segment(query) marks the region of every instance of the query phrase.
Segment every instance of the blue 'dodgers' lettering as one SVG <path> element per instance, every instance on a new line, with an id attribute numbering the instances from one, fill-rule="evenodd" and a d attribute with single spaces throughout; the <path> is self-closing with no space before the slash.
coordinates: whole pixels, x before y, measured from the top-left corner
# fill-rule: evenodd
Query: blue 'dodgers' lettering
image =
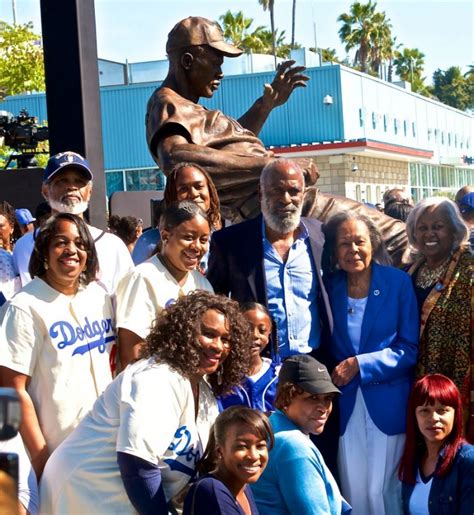
<path id="1" fill-rule="evenodd" d="M 53 340 L 59 337 L 62 340 L 57 343 L 57 347 L 61 350 L 84 340 L 89 340 L 85 344 L 77 346 L 71 355 L 83 354 L 97 348 L 100 353 L 104 353 L 106 349 L 107 344 L 114 341 L 115 337 L 111 319 L 96 320 L 91 323 L 86 316 L 83 325 L 75 327 L 67 321 L 57 321 L 49 328 L 49 335 Z"/>
<path id="2" fill-rule="evenodd" d="M 193 444 L 191 442 L 191 434 L 186 425 L 184 425 L 177 429 L 174 435 L 174 441 L 169 445 L 169 450 L 174 451 L 178 459 L 165 459 L 164 462 L 167 463 L 171 470 L 176 470 L 188 475 L 192 478 L 195 474 L 195 464 L 200 460 L 200 453 L 199 449 L 195 449 Z M 184 457 L 185 461 L 190 463 L 191 467 L 181 461 L 178 461 L 179 457 Z"/>

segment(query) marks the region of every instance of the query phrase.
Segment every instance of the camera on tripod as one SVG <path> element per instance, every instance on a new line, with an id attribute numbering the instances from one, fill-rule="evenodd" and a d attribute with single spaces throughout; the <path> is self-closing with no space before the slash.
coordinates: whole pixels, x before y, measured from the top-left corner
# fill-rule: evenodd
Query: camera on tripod
<path id="1" fill-rule="evenodd" d="M 18 168 L 27 168 L 35 165 L 34 160 L 34 155 L 45 152 L 37 150 L 40 142 L 48 140 L 49 132 L 47 126 L 38 126 L 36 118 L 30 115 L 26 109 L 22 109 L 17 117 L 6 111 L 0 111 L 0 138 L 3 137 L 5 145 L 15 150 L 19 154 L 12 154 L 9 159 L 5 167 L 5 170 L 12 160 L 17 160 Z"/>

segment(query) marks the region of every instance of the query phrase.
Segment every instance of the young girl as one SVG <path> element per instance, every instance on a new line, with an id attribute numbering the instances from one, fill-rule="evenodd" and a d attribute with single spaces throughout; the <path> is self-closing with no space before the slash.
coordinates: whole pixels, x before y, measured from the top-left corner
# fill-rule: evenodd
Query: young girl
<path id="1" fill-rule="evenodd" d="M 260 412 L 244 407 L 235 406 L 226 410 L 219 415 L 211 429 L 205 454 L 197 466 L 200 473 L 204 474 L 191 488 L 186 497 L 184 504 L 184 515 L 259 515 L 249 484 L 255 483 L 260 477 L 268 461 L 268 451 L 273 447 L 273 433 L 268 419 Z"/>
<path id="2" fill-rule="evenodd" d="M 241 310 L 250 323 L 253 335 L 249 376 L 227 396 L 220 398 L 221 409 L 236 405 L 241 405 L 256 409 L 267 413 L 275 410 L 273 406 L 278 380 L 278 373 L 280 366 L 280 359 L 278 355 L 277 345 L 272 342 L 271 359 L 261 355 L 268 344 L 272 333 L 272 320 L 267 308 L 260 304 L 253 302 L 242 304 Z"/>

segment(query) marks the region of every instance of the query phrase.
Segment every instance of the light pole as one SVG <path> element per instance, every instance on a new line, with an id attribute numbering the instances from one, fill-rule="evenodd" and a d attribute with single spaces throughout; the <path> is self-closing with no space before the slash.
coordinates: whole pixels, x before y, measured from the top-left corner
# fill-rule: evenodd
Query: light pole
<path id="1" fill-rule="evenodd" d="M 16 0 L 12 0 L 12 7 L 13 23 L 14 27 L 16 24 Z"/>

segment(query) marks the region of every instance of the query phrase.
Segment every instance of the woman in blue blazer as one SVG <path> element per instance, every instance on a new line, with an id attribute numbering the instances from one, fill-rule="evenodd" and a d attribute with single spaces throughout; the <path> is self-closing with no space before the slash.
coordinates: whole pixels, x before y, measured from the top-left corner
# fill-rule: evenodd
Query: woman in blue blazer
<path id="1" fill-rule="evenodd" d="M 413 369 L 416 362 L 419 329 L 416 299 L 410 278 L 406 273 L 381 263 L 389 263 L 379 232 L 370 219 L 363 215 L 349 211 L 335 215 L 324 226 L 325 241 L 323 257 L 324 275 L 334 319 L 334 329 L 329 352 L 335 366 L 331 377 L 342 393 L 339 404 L 340 414 L 340 432 L 338 465 L 343 495 L 353 507 L 353 515 L 373 515 L 398 514 L 402 512 L 400 486 L 397 476 L 397 468 L 404 444 L 405 416 Z"/>

